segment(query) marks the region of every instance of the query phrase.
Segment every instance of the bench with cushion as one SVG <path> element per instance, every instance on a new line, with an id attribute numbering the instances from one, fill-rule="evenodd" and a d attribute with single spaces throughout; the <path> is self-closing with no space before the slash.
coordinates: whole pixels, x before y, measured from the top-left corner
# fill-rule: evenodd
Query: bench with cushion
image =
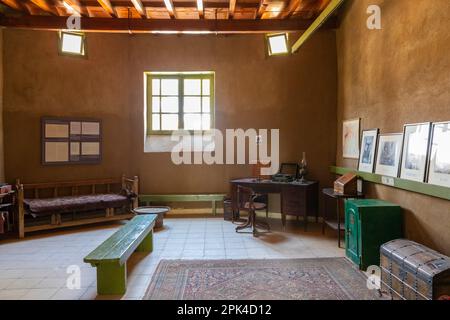
<path id="1" fill-rule="evenodd" d="M 137 206 L 138 184 L 138 178 L 129 179 L 124 176 L 120 179 L 105 179 L 50 183 L 22 184 L 18 180 L 16 187 L 18 192 L 19 236 L 24 237 L 25 232 L 51 229 L 77 225 L 116 220 L 128 219 L 134 216 L 132 209 Z"/>
<path id="2" fill-rule="evenodd" d="M 129 204 L 129 196 L 122 194 L 95 194 L 91 195 L 69 196 L 53 198 L 39 199 L 24 199 L 25 209 L 34 217 L 47 215 L 51 215 L 55 212 L 63 213 L 77 211 L 84 211 L 102 209 L 121 207 Z"/>
<path id="3" fill-rule="evenodd" d="M 120 295 L 126 293 L 127 277 L 126 262 L 133 252 L 137 251 L 142 252 L 153 252 L 153 229 L 157 215 L 150 214 L 136 216 L 106 240 L 86 257 L 84 258 L 84 262 L 88 263 L 97 268 L 97 290 L 98 294 L 113 295 Z"/>

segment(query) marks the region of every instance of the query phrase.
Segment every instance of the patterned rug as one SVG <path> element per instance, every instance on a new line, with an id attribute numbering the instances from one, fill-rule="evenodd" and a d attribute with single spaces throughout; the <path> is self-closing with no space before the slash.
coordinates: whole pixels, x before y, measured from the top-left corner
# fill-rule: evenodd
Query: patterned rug
<path id="1" fill-rule="evenodd" d="M 345 258 L 318 258 L 316 259 L 238 260 L 161 260 L 144 297 L 145 300 L 267 300 L 356 300 L 379 299 L 375 291 L 366 289 L 366 277 Z"/>

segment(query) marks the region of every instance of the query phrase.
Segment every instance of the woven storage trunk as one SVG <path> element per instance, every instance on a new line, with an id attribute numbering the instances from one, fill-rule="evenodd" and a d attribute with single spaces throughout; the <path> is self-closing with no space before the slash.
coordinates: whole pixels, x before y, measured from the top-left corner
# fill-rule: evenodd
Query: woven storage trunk
<path id="1" fill-rule="evenodd" d="M 390 293 L 393 299 L 416 300 L 424 300 L 439 299 L 439 297 L 446 295 L 450 295 L 450 258 L 415 242 L 403 239 L 398 239 L 383 244 L 380 249 L 380 261 L 382 273 L 382 290 Z"/>

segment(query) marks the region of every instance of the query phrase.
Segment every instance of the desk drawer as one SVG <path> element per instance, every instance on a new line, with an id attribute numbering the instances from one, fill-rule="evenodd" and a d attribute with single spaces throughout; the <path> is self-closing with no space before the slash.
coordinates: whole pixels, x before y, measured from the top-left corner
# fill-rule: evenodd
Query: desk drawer
<path id="1" fill-rule="evenodd" d="M 282 205 L 282 210 L 284 214 L 293 215 L 304 215 L 306 212 L 306 192 L 304 189 L 296 188 L 285 188 L 282 193 L 281 197 Z"/>

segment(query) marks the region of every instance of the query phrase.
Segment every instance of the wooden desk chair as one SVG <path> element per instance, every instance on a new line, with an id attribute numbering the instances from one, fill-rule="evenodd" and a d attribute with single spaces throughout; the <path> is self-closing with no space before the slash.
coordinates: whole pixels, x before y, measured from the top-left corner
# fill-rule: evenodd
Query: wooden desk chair
<path id="1" fill-rule="evenodd" d="M 250 188 L 242 186 L 238 186 L 237 191 L 239 210 L 243 210 L 248 212 L 248 216 L 247 221 L 240 225 L 236 227 L 236 233 L 243 229 L 252 228 L 253 236 L 258 236 L 261 232 L 257 231 L 257 227 L 263 228 L 266 232 L 270 231 L 270 227 L 268 223 L 260 221 L 256 221 L 256 210 L 265 210 L 267 206 L 265 203 L 255 202 L 255 199 L 262 196 L 261 194 L 257 194 Z"/>

